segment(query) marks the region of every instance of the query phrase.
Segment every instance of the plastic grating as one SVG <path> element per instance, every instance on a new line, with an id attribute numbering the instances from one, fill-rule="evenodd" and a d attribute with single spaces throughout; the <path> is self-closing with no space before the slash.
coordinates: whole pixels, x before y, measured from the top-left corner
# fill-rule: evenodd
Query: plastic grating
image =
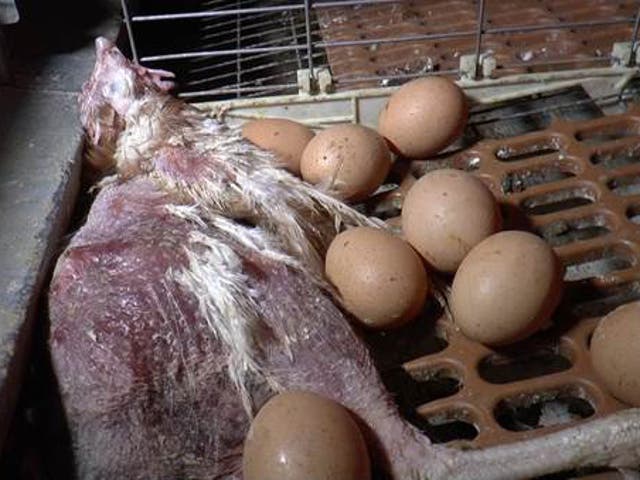
<path id="1" fill-rule="evenodd" d="M 473 170 L 493 191 L 503 208 L 506 229 L 530 230 L 545 238 L 554 248 L 566 266 L 564 301 L 555 314 L 552 328 L 516 345 L 500 350 L 494 350 L 467 339 L 443 313 L 430 306 L 418 322 L 395 332 L 371 335 L 372 350 L 383 352 L 377 362 L 389 388 L 395 392 L 404 414 L 436 442 L 475 447 L 502 444 L 549 433 L 584 420 L 598 418 L 628 407 L 611 397 L 598 382 L 591 365 L 588 348 L 591 334 L 600 317 L 619 305 L 640 298 L 640 180 L 640 109 L 624 114 L 583 121 L 555 120 L 544 130 L 513 137 L 481 141 L 471 148 L 450 156 L 443 163 Z M 431 161 L 415 161 L 394 198 L 395 206 L 401 204 L 403 193 Z M 397 226 L 397 217 L 389 220 Z"/>

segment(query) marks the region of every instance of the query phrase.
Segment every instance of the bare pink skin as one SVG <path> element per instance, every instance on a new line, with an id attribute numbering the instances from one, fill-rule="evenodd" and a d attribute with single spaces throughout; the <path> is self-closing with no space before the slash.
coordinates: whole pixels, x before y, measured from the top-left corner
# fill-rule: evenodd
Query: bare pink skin
<path id="1" fill-rule="evenodd" d="M 154 174 L 192 184 L 208 174 L 209 188 L 226 188 L 235 180 L 236 170 L 212 157 L 203 157 L 187 146 L 159 146 L 138 166 L 100 192 L 84 227 L 77 233 L 57 264 L 48 301 L 51 319 L 50 348 L 74 442 L 78 472 L 80 479 L 240 479 L 242 444 L 251 421 L 226 373 L 227 345 L 212 336 L 191 291 L 167 278 L 167 271 L 186 267 L 187 260 L 182 247 L 189 232 L 196 230 L 229 246 L 241 259 L 247 290 L 260 307 L 260 321 L 256 328 L 260 366 L 285 389 L 300 389 L 318 392 L 345 405 L 359 418 L 369 441 L 374 463 L 399 479 L 518 479 L 586 465 L 637 466 L 640 456 L 640 413 L 632 409 L 603 421 L 591 422 L 536 440 L 482 450 L 463 452 L 434 445 L 400 417 L 380 380 L 366 348 L 334 302 L 311 276 L 235 243 L 214 227 L 168 214 L 167 205 L 189 205 L 182 191 L 166 182 L 158 182 Z M 168 102 L 165 72 L 152 72 L 130 63 L 106 39 L 97 41 L 97 66 L 81 97 L 81 117 L 91 142 L 109 149 L 128 131 L 133 113 L 141 101 L 168 103 L 166 122 L 174 129 L 202 128 L 222 136 L 231 134 L 223 127 L 210 126 L 211 120 L 178 102 Z M 249 385 L 253 405 L 257 409 L 275 392 L 258 376 Z M 225 211 L 236 212 L 242 200 L 230 191 Z M 294 339 L 287 354 L 277 334 L 287 330 Z M 238 155 L 250 155 L 254 147 L 244 144 L 237 146 Z M 254 228 L 262 233 L 268 230 L 258 220 Z M 329 241 L 319 232 L 318 243 Z"/>

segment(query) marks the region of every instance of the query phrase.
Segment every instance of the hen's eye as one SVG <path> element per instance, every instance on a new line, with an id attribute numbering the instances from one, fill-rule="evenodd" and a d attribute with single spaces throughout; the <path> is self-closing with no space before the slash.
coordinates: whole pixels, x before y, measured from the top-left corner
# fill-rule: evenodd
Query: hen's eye
<path id="1" fill-rule="evenodd" d="M 124 83 L 121 79 L 120 81 L 114 82 L 111 84 L 110 89 L 112 94 L 116 94 L 121 93 L 125 90 L 125 85 Z"/>
<path id="2" fill-rule="evenodd" d="M 119 76 L 118 78 L 114 79 L 105 86 L 105 96 L 110 97 L 123 96 L 127 94 L 129 90 L 129 82 L 127 78 L 123 76 Z"/>

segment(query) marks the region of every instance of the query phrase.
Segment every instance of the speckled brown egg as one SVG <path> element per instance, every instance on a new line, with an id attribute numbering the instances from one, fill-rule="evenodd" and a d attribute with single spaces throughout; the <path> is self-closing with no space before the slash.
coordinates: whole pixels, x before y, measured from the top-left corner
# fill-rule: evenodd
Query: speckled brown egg
<path id="1" fill-rule="evenodd" d="M 449 145 L 463 132 L 468 116 L 468 107 L 464 92 L 453 82 L 443 77 L 431 77 L 413 80 L 405 84 L 391 96 L 380 114 L 378 131 L 391 143 L 392 147 L 399 155 L 409 158 L 426 158 L 437 153 Z"/>
<path id="2" fill-rule="evenodd" d="M 337 235 L 328 249 L 325 266 L 327 277 L 339 292 L 347 309 L 365 325 L 371 328 L 382 329 L 400 326 L 415 318 L 421 311 L 430 288 L 426 272 L 420 258 L 407 242 L 389 232 L 369 227 L 356 227 Z"/>
<path id="3" fill-rule="evenodd" d="M 619 307 L 603 318 L 598 324 L 591 339 L 590 350 L 593 367 L 597 374 L 611 394 L 620 400 L 636 407 L 640 407 L 640 302 L 635 302 Z"/>
<path id="4" fill-rule="evenodd" d="M 295 174 L 300 174 L 300 163 L 303 151 L 309 142 L 314 136 L 314 132 L 306 126 L 292 120 L 275 118 L 248 121 L 243 125 L 242 132 L 243 137 L 260 147 L 266 150 L 272 151 L 282 163 L 286 169 Z"/>
<path id="5" fill-rule="evenodd" d="M 384 139 L 375 131 L 364 126 L 350 124 L 331 127 L 317 134 L 309 143 L 303 153 L 301 163 L 301 171 L 303 179 L 309 182 L 332 190 L 346 200 L 356 201 L 364 199 L 372 193 L 381 185 L 388 173 L 391 165 L 391 155 Z"/>
<path id="6" fill-rule="evenodd" d="M 442 272 L 453 273 L 470 250 L 481 241 L 501 228 L 501 214 L 497 203 L 491 191 L 476 177 L 460 170 L 444 169 L 433 171 L 423 176 L 411 187 L 404 201 L 402 211 L 402 229 L 408 241 L 432 267 Z"/>
<path id="7" fill-rule="evenodd" d="M 487 345 L 502 345 L 520 340 L 549 324 L 551 315 L 560 301 L 563 288 L 563 267 L 552 248 L 540 238 L 528 232 L 516 231 L 506 231 L 492 235 L 474 247 L 462 262 L 454 278 L 451 291 L 450 305 L 455 323 L 467 337 Z"/>
<path id="8" fill-rule="evenodd" d="M 367 480 L 371 478 L 369 457 L 363 437 L 356 423 L 346 409 L 338 403 L 313 393 L 298 391 L 293 391 L 280 394 L 271 399 L 259 412 L 252 423 L 244 445 L 243 468 L 243 480 Z"/>

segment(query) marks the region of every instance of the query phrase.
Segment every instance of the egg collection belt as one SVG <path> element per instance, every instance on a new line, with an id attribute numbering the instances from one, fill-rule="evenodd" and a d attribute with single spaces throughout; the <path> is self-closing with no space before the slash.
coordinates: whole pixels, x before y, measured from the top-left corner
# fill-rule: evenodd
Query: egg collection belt
<path id="1" fill-rule="evenodd" d="M 457 75 L 461 55 L 474 53 L 477 47 L 478 11 L 477 2 L 471 0 L 437 1 L 409 2 L 364 6 L 355 9 L 345 6 L 319 10 L 318 17 L 321 36 L 325 42 L 341 41 L 345 42 L 362 41 L 362 45 L 331 46 L 326 48 L 327 58 L 338 89 L 366 88 L 379 85 L 385 76 L 414 74 L 418 76 L 430 72 Z M 503 1 L 487 0 L 483 34 L 480 52 L 492 52 L 497 64 L 496 76 L 512 74 L 604 66 L 610 65 L 613 42 L 631 41 L 634 24 L 621 22 L 637 13 L 637 5 L 634 1 L 616 0 L 513 0 Z M 393 42 L 384 39 L 409 38 L 415 36 L 416 40 Z M 380 43 L 363 43 L 380 38 Z"/>
<path id="2" fill-rule="evenodd" d="M 544 130 L 509 138 L 485 140 L 444 160 L 449 164 L 472 171 L 489 186 L 502 206 L 506 228 L 535 231 L 552 245 L 566 266 L 564 301 L 554 316 L 553 327 L 515 346 L 496 351 L 465 338 L 443 312 L 432 305 L 416 323 L 399 331 L 370 337 L 374 352 L 380 349 L 380 367 L 390 389 L 396 392 L 405 415 L 437 442 L 478 447 L 507 443 L 546 434 L 583 421 L 602 417 L 628 407 L 609 395 L 597 378 L 590 362 L 589 338 L 601 316 L 623 303 L 640 298 L 640 146 L 640 110 L 630 110 L 626 114 L 581 121 L 555 120 Z M 395 199 L 398 203 L 413 174 L 424 172 L 430 161 L 415 161 Z M 389 376 L 394 361 L 402 365 L 402 372 Z"/>

